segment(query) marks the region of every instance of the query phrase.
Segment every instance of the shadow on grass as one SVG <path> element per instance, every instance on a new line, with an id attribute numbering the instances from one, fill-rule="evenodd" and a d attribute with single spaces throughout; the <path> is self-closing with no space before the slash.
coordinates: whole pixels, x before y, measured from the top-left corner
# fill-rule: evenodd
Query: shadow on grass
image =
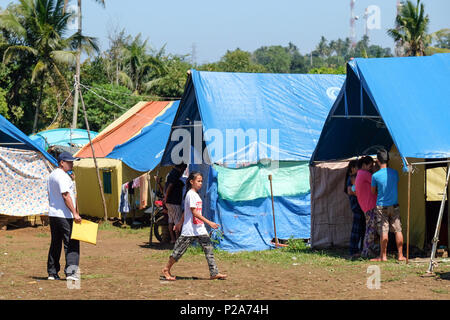
<path id="1" fill-rule="evenodd" d="M 180 280 L 208 280 L 209 282 L 209 278 L 190 277 L 176 276 L 175 277 L 177 281 Z M 160 280 L 163 281 L 169 282 L 173 282 L 174 281 L 166 280 L 164 276 L 160 276 Z"/>
<path id="2" fill-rule="evenodd" d="M 174 246 L 174 244 L 168 243 L 157 243 L 159 242 L 154 243 L 153 242 L 151 246 L 148 242 L 145 244 L 138 245 L 142 248 L 158 250 L 164 251 L 162 250 L 173 250 Z"/>
<path id="3" fill-rule="evenodd" d="M 450 280 L 450 272 L 436 272 L 436 275 L 439 279 L 444 280 Z"/>

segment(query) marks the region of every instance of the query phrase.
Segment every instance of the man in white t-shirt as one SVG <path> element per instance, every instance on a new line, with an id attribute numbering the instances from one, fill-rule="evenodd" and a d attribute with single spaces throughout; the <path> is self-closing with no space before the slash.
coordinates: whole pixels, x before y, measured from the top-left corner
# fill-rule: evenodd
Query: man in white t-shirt
<path id="1" fill-rule="evenodd" d="M 56 280 L 60 279 L 58 275 L 60 268 L 59 260 L 61 255 L 62 242 L 64 245 L 66 264 L 64 271 L 68 280 L 78 280 L 77 274 L 79 262 L 79 257 L 80 245 L 78 240 L 71 239 L 72 226 L 73 222 L 78 223 L 82 222 L 78 211 L 75 194 L 75 185 L 68 173 L 73 167 L 73 161 L 79 160 L 67 152 L 62 152 L 58 157 L 58 167 L 49 175 L 47 184 L 49 199 L 49 215 L 51 234 L 51 242 L 48 257 L 47 269 L 49 280 Z"/>

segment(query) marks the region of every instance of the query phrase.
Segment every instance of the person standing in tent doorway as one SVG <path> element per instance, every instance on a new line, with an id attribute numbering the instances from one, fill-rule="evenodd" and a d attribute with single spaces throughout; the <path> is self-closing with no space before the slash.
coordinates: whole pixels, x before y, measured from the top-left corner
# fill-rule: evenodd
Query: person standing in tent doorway
<path id="1" fill-rule="evenodd" d="M 378 254 L 378 247 L 376 242 L 378 235 L 378 224 L 377 215 L 375 211 L 376 203 L 376 196 L 372 193 L 371 188 L 373 161 L 372 156 L 363 156 L 358 163 L 359 170 L 358 170 L 355 182 L 355 189 L 358 202 L 366 217 L 366 227 L 362 252 L 361 253 L 361 257 L 366 258 L 376 257 Z"/>
<path id="2" fill-rule="evenodd" d="M 62 152 L 58 157 L 58 167 L 49 175 L 47 184 L 49 199 L 49 213 L 51 236 L 51 242 L 48 257 L 47 268 L 49 280 L 56 280 L 60 279 L 58 273 L 60 270 L 60 259 L 62 244 L 64 245 L 66 264 L 64 271 L 67 280 L 79 280 L 77 275 L 79 260 L 80 245 L 78 240 L 71 239 L 72 226 L 73 222 L 78 223 L 82 222 L 76 204 L 74 183 L 68 173 L 73 167 L 73 161 L 79 160 L 67 152 Z"/>
<path id="3" fill-rule="evenodd" d="M 403 239 L 402 228 L 400 218 L 400 211 L 398 203 L 398 187 L 399 177 L 397 171 L 388 167 L 389 154 L 386 150 L 382 149 L 377 152 L 377 160 L 376 160 L 380 167 L 379 171 L 373 174 L 371 186 L 373 194 L 377 195 L 376 212 L 379 217 L 379 233 L 381 238 L 380 243 L 380 256 L 370 261 L 387 261 L 387 250 L 389 229 L 390 230 L 395 233 L 396 242 L 398 253 L 398 261 L 407 260 L 403 255 Z"/>
<path id="4" fill-rule="evenodd" d="M 202 247 L 209 267 L 210 275 L 210 279 L 226 279 L 227 275 L 219 273 L 219 271 L 214 258 L 212 242 L 206 229 L 205 223 L 214 229 L 218 229 L 219 225 L 209 220 L 202 215 L 202 201 L 198 193 L 202 186 L 203 178 L 202 173 L 193 171 L 195 172 L 191 172 L 186 182 L 187 188 L 184 203 L 184 214 L 181 219 L 175 227 L 178 231 L 182 225 L 181 234 L 176 242 L 172 253 L 166 266 L 162 271 L 166 280 L 173 281 L 177 279 L 171 275 L 171 268 L 182 256 L 193 241 L 197 240 Z"/>
<path id="5" fill-rule="evenodd" d="M 168 210 L 169 226 L 169 230 L 171 241 L 171 243 L 175 243 L 179 233 L 174 231 L 174 227 L 180 220 L 182 216 L 182 209 L 181 207 L 184 184 L 180 179 L 187 167 L 187 165 L 183 163 L 177 165 L 172 169 L 167 178 L 165 195 L 163 201 Z"/>
<path id="6" fill-rule="evenodd" d="M 358 170 L 358 160 L 351 160 L 348 165 L 345 180 L 344 192 L 348 195 L 351 209 L 353 213 L 353 221 L 351 233 L 350 238 L 350 254 L 352 259 L 357 258 L 360 256 L 363 245 L 365 232 L 366 228 L 365 217 L 364 213 L 361 208 L 356 197 L 355 186 L 356 175 Z"/>

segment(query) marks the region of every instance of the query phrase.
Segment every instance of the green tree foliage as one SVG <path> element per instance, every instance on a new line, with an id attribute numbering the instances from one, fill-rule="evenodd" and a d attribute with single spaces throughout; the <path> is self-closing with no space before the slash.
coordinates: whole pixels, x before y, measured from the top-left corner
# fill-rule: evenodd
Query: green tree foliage
<path id="1" fill-rule="evenodd" d="M 431 36 L 427 34 L 430 20 L 428 15 L 425 14 L 424 6 L 425 5 L 418 0 L 415 6 L 412 1 L 408 0 L 407 2 L 402 4 L 401 10 L 395 21 L 395 28 L 389 29 L 387 33 L 403 48 L 406 56 L 422 56 L 426 54 L 425 51 L 427 47 L 431 42 Z"/>
<path id="2" fill-rule="evenodd" d="M 163 99 L 172 98 L 180 98 L 183 93 L 188 71 L 192 67 L 190 63 L 186 61 L 186 57 L 174 56 L 171 56 L 164 58 L 163 62 L 165 67 L 165 71 L 164 75 L 157 79 L 152 81 L 148 85 L 149 89 L 149 93 L 159 96 Z"/>
<path id="3" fill-rule="evenodd" d="M 251 53 L 238 48 L 232 52 L 228 50 L 218 63 L 210 65 L 206 65 L 209 67 L 209 71 L 235 72 L 242 72 L 257 73 L 266 72 L 266 70 L 263 66 L 256 63 L 252 61 L 251 57 Z"/>
<path id="4" fill-rule="evenodd" d="M 275 73 L 289 73 L 291 70 L 291 60 L 292 58 L 287 48 L 280 46 L 264 46 L 254 51 L 253 55 L 255 62 L 265 67 L 268 72 Z"/>
<path id="5" fill-rule="evenodd" d="M 313 74 L 345 74 L 346 72 L 345 66 L 340 66 L 337 68 L 326 67 L 314 68 L 310 69 L 308 73 Z"/>

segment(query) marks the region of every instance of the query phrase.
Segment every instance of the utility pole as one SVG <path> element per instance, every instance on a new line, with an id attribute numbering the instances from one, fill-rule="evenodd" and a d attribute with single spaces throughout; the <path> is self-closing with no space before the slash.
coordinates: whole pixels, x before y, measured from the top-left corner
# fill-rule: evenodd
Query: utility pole
<path id="1" fill-rule="evenodd" d="M 78 45 L 76 57 L 76 71 L 75 80 L 74 105 L 73 112 L 72 129 L 76 129 L 77 127 L 78 104 L 79 96 L 80 71 L 80 67 L 81 45 L 81 38 L 79 38 L 78 41 Z M 81 37 L 82 31 L 82 19 L 81 4 L 81 0 L 78 0 L 78 33 L 79 37 Z"/>

